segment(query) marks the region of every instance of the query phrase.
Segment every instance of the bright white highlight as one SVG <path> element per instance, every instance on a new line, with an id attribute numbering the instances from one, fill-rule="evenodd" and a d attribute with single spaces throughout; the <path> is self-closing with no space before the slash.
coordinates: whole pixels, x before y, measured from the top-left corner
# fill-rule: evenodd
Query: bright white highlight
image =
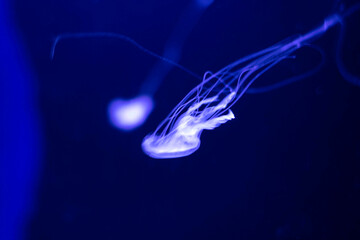
<path id="1" fill-rule="evenodd" d="M 144 123 L 151 112 L 153 108 L 153 101 L 151 97 L 147 96 L 139 96 L 129 100 L 116 99 L 112 101 L 109 105 L 109 119 L 113 126 L 122 130 L 130 131 L 140 126 Z"/>
<path id="2" fill-rule="evenodd" d="M 175 124 L 174 129 L 169 135 L 161 136 L 151 135 L 145 138 L 142 145 L 145 152 L 150 156 L 154 158 L 170 158 L 187 156 L 196 151 L 200 146 L 200 135 L 203 130 L 211 130 L 228 121 L 235 118 L 234 115 L 230 109 L 227 114 L 222 115 L 217 113 L 222 110 L 225 109 L 228 104 L 234 97 L 236 93 L 231 93 L 217 105 L 200 110 L 203 105 L 217 102 L 217 97 L 215 96 L 211 98 L 203 100 L 191 107 L 179 118 Z"/>

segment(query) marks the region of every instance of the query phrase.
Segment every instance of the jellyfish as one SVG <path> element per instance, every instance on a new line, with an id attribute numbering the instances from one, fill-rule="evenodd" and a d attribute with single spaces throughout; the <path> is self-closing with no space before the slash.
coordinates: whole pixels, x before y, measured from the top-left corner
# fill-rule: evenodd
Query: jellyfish
<path id="1" fill-rule="evenodd" d="M 200 79 L 198 75 L 178 64 L 183 50 L 183 46 L 191 31 L 205 10 L 212 4 L 214 0 L 192 0 L 181 15 L 178 22 L 166 43 L 163 51 L 163 55 L 161 56 L 145 48 L 130 38 L 124 35 L 113 33 L 100 32 L 94 33 L 85 33 L 63 34 L 56 37 L 51 50 L 51 58 L 53 60 L 56 46 L 61 39 L 99 37 L 106 37 L 117 38 L 128 42 L 134 45 L 146 53 L 158 59 L 141 86 L 137 95 L 130 99 L 116 98 L 109 102 L 108 109 L 108 114 L 110 122 L 113 126 L 121 130 L 128 131 L 134 130 L 143 124 L 147 119 L 154 107 L 154 96 L 164 80 L 173 67 L 177 67 L 186 72 Z"/>
<path id="2" fill-rule="evenodd" d="M 138 95 L 133 98 L 128 100 L 118 99 L 113 100 L 109 105 L 109 115 L 110 121 L 113 125 L 122 130 L 132 130 L 142 125 L 146 120 L 152 111 L 154 104 L 154 96 L 161 84 L 174 66 L 159 59 L 150 71 L 141 87 Z M 206 8 L 212 4 L 213 0 L 195 0 L 190 2 L 173 31 L 165 46 L 163 53 L 163 57 L 177 63 L 180 59 L 184 43 L 192 29 Z"/>
<path id="3" fill-rule="evenodd" d="M 159 159 L 185 157 L 195 152 L 200 146 L 200 137 L 203 130 L 212 130 L 229 121 L 235 118 L 231 108 L 245 93 L 254 81 L 267 71 L 285 59 L 294 58 L 293 54 L 296 50 L 308 45 L 338 23 L 342 25 L 343 19 L 360 8 L 360 6 L 356 5 L 344 13 L 331 15 L 324 20 L 323 24 L 303 35 L 294 36 L 258 52 L 242 58 L 234 62 L 214 73 L 206 72 L 201 83 L 191 90 L 183 99 L 159 125 L 154 132 L 144 137 L 142 144 L 142 148 L 145 154 L 153 158 Z M 288 83 L 285 81 L 264 90 L 265 91 L 273 90 Z M 356 81 L 351 79 L 353 83 Z"/>

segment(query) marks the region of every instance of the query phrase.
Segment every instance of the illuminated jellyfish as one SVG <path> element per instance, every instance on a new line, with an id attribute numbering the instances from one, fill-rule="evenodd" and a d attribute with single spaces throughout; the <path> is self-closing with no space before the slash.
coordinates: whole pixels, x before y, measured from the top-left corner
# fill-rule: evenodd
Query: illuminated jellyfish
<path id="1" fill-rule="evenodd" d="M 164 47 L 163 56 L 154 53 L 143 47 L 132 39 L 124 35 L 113 33 L 86 33 L 64 34 L 60 35 L 56 38 L 52 47 L 51 58 L 55 57 L 54 56 L 56 46 L 61 39 L 97 37 L 108 37 L 120 39 L 128 42 L 134 45 L 146 53 L 159 59 L 151 70 L 140 88 L 139 93 L 134 97 L 130 99 L 126 99 L 116 98 L 109 103 L 108 110 L 109 120 L 113 126 L 121 130 L 130 131 L 142 125 L 146 120 L 152 111 L 154 106 L 154 96 L 163 81 L 174 66 L 179 68 L 196 77 L 199 78 L 197 75 L 177 64 L 181 56 L 183 46 L 189 34 L 198 20 L 206 9 L 212 4 L 214 0 L 192 0 L 189 4 L 180 17 L 178 22 Z"/>
<path id="2" fill-rule="evenodd" d="M 175 158 L 187 156 L 196 151 L 200 146 L 200 137 L 203 130 L 211 130 L 235 118 L 233 113 L 230 108 L 240 99 L 249 88 L 252 83 L 268 70 L 285 59 L 293 58 L 292 54 L 300 48 L 308 44 L 324 33 L 330 28 L 338 23 L 342 23 L 342 19 L 354 11 L 359 9 L 359 5 L 353 8 L 341 15 L 335 14 L 325 19 L 323 24 L 319 27 L 314 29 L 306 34 L 290 38 L 261 51 L 240 59 L 234 62 L 215 73 L 208 72 L 204 74 L 203 81 L 188 93 L 185 97 L 160 124 L 154 132 L 143 139 L 142 146 L 143 151 L 152 158 Z M 279 86 L 272 86 L 276 88 L 287 82 L 282 82 Z M 272 90 L 271 88 L 263 91 Z"/>

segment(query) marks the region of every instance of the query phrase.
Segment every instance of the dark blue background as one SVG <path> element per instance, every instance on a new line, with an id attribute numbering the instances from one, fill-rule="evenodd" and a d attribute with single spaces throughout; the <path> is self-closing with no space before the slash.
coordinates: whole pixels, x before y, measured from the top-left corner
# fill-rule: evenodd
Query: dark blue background
<path id="1" fill-rule="evenodd" d="M 39 83 L 39 101 L 44 139 L 44 156 L 35 211 L 27 230 L 28 239 L 36 240 L 107 239 L 348 239 L 360 239 L 360 112 L 360 87 L 349 84 L 340 76 L 335 63 L 335 48 L 339 29 L 335 27 L 314 43 L 325 51 L 325 66 L 317 73 L 302 81 L 268 93 L 244 96 L 233 108 L 236 119 L 215 130 L 202 133 L 202 147 L 190 157 L 168 160 L 153 160 L 141 151 L 141 139 L 156 127 L 189 90 L 198 84 L 198 80 L 176 69 L 171 72 L 155 96 L 155 109 L 145 124 L 135 131 L 126 133 L 112 127 L 107 120 L 107 104 L 116 97 L 133 97 L 156 60 L 125 42 L 112 39 L 65 40 L 59 44 L 54 61 L 49 60 L 51 41 L 56 35 L 67 32 L 89 32 L 108 31 L 127 35 L 159 54 L 189 0 L 78 1 L 70 0 L 15 0 L 14 7 L 18 26 L 31 57 L 31 63 Z M 323 19 L 336 9 L 334 1 L 325 0 L 248 0 L 215 0 L 196 25 L 185 44 L 181 64 L 200 74 L 208 70 L 215 71 L 239 58 L 269 46 L 296 33 L 304 33 L 322 23 Z M 343 51 L 345 65 L 354 73 L 360 74 L 359 14 L 348 19 Z M 284 64 L 256 82 L 258 86 L 279 81 L 282 72 L 312 61 L 316 64 L 316 55 L 310 52 L 297 61 Z M 347 6 L 356 1 L 346 1 Z"/>

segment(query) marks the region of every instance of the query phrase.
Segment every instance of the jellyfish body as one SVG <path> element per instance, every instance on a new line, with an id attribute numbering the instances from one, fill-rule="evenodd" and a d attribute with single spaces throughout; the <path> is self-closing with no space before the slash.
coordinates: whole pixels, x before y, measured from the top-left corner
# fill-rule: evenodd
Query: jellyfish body
<path id="1" fill-rule="evenodd" d="M 109 103 L 108 112 L 110 123 L 114 126 L 125 131 L 130 131 L 138 127 L 144 123 L 147 117 L 153 108 L 153 100 L 151 97 L 144 95 L 146 96 L 139 96 L 135 98 L 127 100 L 121 99 L 116 99 Z"/>
<path id="2" fill-rule="evenodd" d="M 218 102 L 216 96 L 202 100 L 187 109 L 187 111 L 175 122 L 174 130 L 170 132 L 170 134 L 159 136 L 153 134 L 146 137 L 143 142 L 143 149 L 148 155 L 154 158 L 173 158 L 186 156 L 191 154 L 197 150 L 200 146 L 200 136 L 203 130 L 211 130 L 228 121 L 236 117 L 235 116 L 230 109 L 227 114 L 216 116 L 217 112 L 226 108 L 228 104 L 235 96 L 235 92 L 232 92 L 220 102 L 213 106 L 206 108 L 203 112 L 199 109 L 204 105 Z"/>
<path id="3" fill-rule="evenodd" d="M 236 118 L 231 110 L 232 105 L 237 102 L 255 80 L 268 70 L 284 59 L 293 58 L 292 54 L 298 49 L 318 37 L 325 32 L 331 27 L 340 22 L 341 18 L 337 15 L 332 15 L 324 21 L 322 25 L 306 34 L 290 38 L 261 51 L 240 59 L 213 74 L 209 72 L 205 73 L 203 80 L 200 84 L 190 91 L 188 95 L 178 104 L 170 114 L 158 127 L 155 132 L 145 137 L 142 143 L 142 148 L 145 153 L 151 157 L 156 158 L 172 158 L 188 156 L 197 150 L 200 146 L 200 137 L 203 130 L 211 130 L 230 120 Z"/>

